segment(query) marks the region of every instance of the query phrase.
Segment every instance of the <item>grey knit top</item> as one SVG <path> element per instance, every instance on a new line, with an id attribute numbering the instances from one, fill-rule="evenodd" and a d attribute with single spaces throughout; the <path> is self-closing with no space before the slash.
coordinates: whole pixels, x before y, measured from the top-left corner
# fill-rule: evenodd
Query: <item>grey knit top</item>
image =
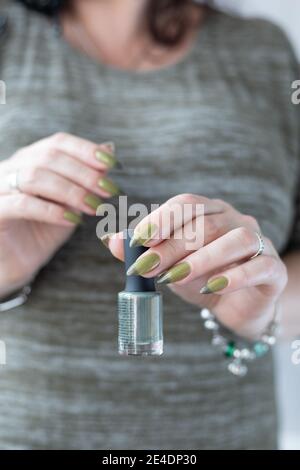
<path id="1" fill-rule="evenodd" d="M 8 32 L 1 40 L 0 59 L 0 78 L 7 84 L 7 104 L 0 107 L 0 159 L 10 157 L 17 149 L 58 131 L 66 131 L 98 142 L 115 141 L 124 169 L 112 175 L 129 197 L 129 202 L 161 203 L 177 194 L 189 192 L 227 200 L 240 210 L 255 216 L 278 250 L 300 245 L 296 203 L 299 168 L 299 108 L 291 103 L 291 82 L 298 78 L 295 62 L 286 38 L 278 28 L 265 21 L 240 19 L 216 12 L 206 22 L 199 33 L 196 44 L 180 63 L 163 70 L 144 73 L 119 71 L 95 62 L 74 49 L 55 33 L 52 24 L 41 15 L 30 12 L 17 3 L 1 1 L 1 12 L 9 15 Z M 276 410 L 274 397 L 272 359 L 270 355 L 254 363 L 245 378 L 238 379 L 228 373 L 225 360 L 210 344 L 210 335 L 203 331 L 197 308 L 180 300 L 165 288 L 165 355 L 158 358 L 121 358 L 117 352 L 116 295 L 123 287 L 123 266 L 111 256 L 96 237 L 97 218 L 87 218 L 85 223 L 37 276 L 30 299 L 25 305 L 0 316 L 0 338 L 7 343 L 7 364 L 0 369 L 0 449 L 276 449 Z"/>

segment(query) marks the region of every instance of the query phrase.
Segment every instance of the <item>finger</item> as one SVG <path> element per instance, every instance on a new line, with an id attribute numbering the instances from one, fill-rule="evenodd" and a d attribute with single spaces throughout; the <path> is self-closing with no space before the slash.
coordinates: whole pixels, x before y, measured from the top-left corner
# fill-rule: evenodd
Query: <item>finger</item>
<path id="1" fill-rule="evenodd" d="M 37 196 L 67 206 L 72 207 L 76 210 L 91 215 L 95 215 L 98 206 L 102 204 L 102 201 L 99 197 L 92 193 L 88 193 L 85 189 L 78 185 L 52 171 L 41 168 L 22 168 L 18 174 L 18 186 L 22 192 L 30 195 Z"/>
<path id="2" fill-rule="evenodd" d="M 118 162 L 114 154 L 114 147 L 112 143 L 98 144 L 82 138 L 66 133 L 58 133 L 53 136 L 49 137 L 46 141 L 47 146 L 51 145 L 51 147 L 76 158 L 95 169 L 101 169 L 105 170 L 113 168 L 117 166 Z"/>
<path id="3" fill-rule="evenodd" d="M 145 253 L 138 258 L 128 271 L 128 274 L 133 274 L 149 276 L 155 276 L 161 272 L 172 266 L 180 260 L 184 258 L 189 254 L 196 251 L 200 248 L 214 240 L 229 230 L 228 223 L 228 219 L 224 213 L 210 215 L 197 217 L 185 224 L 184 227 L 174 231 L 170 238 L 151 248 Z M 153 260 L 152 264 L 149 260 Z"/>
<path id="4" fill-rule="evenodd" d="M 149 246 L 156 246 L 163 240 L 170 238 L 171 234 L 182 227 L 188 222 L 199 216 L 206 214 L 219 213 L 225 211 L 225 204 L 221 201 L 208 199 L 204 197 L 191 194 L 182 194 L 169 200 L 142 220 L 135 228 L 132 240 L 132 246 L 144 245 Z"/>
<path id="5" fill-rule="evenodd" d="M 72 212 L 64 207 L 54 203 L 43 200 L 33 196 L 21 193 L 14 194 L 6 195 L 0 197 L 0 219 L 2 222 L 7 220 L 22 219 L 69 227 L 73 227 L 81 222 L 81 218 L 79 214 Z"/>
<path id="6" fill-rule="evenodd" d="M 287 279 L 284 265 L 278 257 L 262 255 L 233 268 L 227 270 L 210 278 L 200 291 L 201 294 L 212 294 L 216 293 L 221 295 L 230 293 L 242 289 L 261 286 L 262 287 L 267 287 L 268 293 L 273 293 L 280 292 L 285 284 Z"/>
<path id="7" fill-rule="evenodd" d="M 189 255 L 177 265 L 174 266 L 162 274 L 158 280 L 158 283 L 182 282 L 184 284 L 213 271 L 221 269 L 229 265 L 240 262 L 254 255 L 257 251 L 259 247 L 259 242 L 256 232 L 243 227 L 240 227 L 229 232 Z M 265 244 L 264 254 L 271 254 L 271 249 L 266 239 Z"/>
<path id="8" fill-rule="evenodd" d="M 113 255 L 114 256 L 118 259 L 122 261 L 124 261 L 124 243 L 123 232 L 119 232 L 117 233 L 107 233 L 101 236 L 100 239 L 104 246 L 110 250 Z"/>

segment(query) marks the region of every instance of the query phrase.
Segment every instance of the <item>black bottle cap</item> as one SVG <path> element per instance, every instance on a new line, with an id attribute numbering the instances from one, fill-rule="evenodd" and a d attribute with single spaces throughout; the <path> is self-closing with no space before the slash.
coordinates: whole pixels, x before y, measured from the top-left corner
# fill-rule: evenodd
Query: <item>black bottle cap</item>
<path id="1" fill-rule="evenodd" d="M 156 290 L 155 285 L 154 278 L 145 278 L 141 276 L 137 275 L 126 275 L 126 280 L 125 291 L 130 292 L 152 292 Z M 130 247 L 130 242 L 133 234 L 133 230 L 128 229 L 124 231 L 124 245 L 125 265 L 126 273 L 129 268 L 137 259 L 140 256 L 149 249 L 142 246 Z"/>

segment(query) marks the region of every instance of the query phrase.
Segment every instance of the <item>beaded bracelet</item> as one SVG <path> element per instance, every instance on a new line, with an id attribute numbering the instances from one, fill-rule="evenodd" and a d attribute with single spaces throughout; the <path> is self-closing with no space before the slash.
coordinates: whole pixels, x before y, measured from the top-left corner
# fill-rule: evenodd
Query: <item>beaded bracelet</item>
<path id="1" fill-rule="evenodd" d="M 229 358 L 228 368 L 229 372 L 236 376 L 242 377 L 246 375 L 248 371 L 247 363 L 252 361 L 265 355 L 276 342 L 276 335 L 278 327 L 277 316 L 277 310 L 273 320 L 266 330 L 259 339 L 249 346 L 245 340 L 239 339 L 235 340 L 233 334 L 230 339 L 222 334 L 222 328 L 215 316 L 209 309 L 203 308 L 200 313 L 200 315 L 204 323 L 204 327 L 208 330 L 212 331 L 213 336 L 211 344 L 221 350 L 227 359 Z"/>

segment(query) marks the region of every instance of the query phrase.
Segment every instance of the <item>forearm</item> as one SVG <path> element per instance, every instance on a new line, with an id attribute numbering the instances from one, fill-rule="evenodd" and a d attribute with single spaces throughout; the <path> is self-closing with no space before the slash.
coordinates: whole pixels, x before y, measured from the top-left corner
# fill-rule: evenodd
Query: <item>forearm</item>
<path id="1" fill-rule="evenodd" d="M 289 279 L 287 286 L 282 296 L 282 334 L 284 338 L 293 338 L 300 335 L 300 251 L 295 251 L 284 257 L 284 261 L 287 267 Z"/>

